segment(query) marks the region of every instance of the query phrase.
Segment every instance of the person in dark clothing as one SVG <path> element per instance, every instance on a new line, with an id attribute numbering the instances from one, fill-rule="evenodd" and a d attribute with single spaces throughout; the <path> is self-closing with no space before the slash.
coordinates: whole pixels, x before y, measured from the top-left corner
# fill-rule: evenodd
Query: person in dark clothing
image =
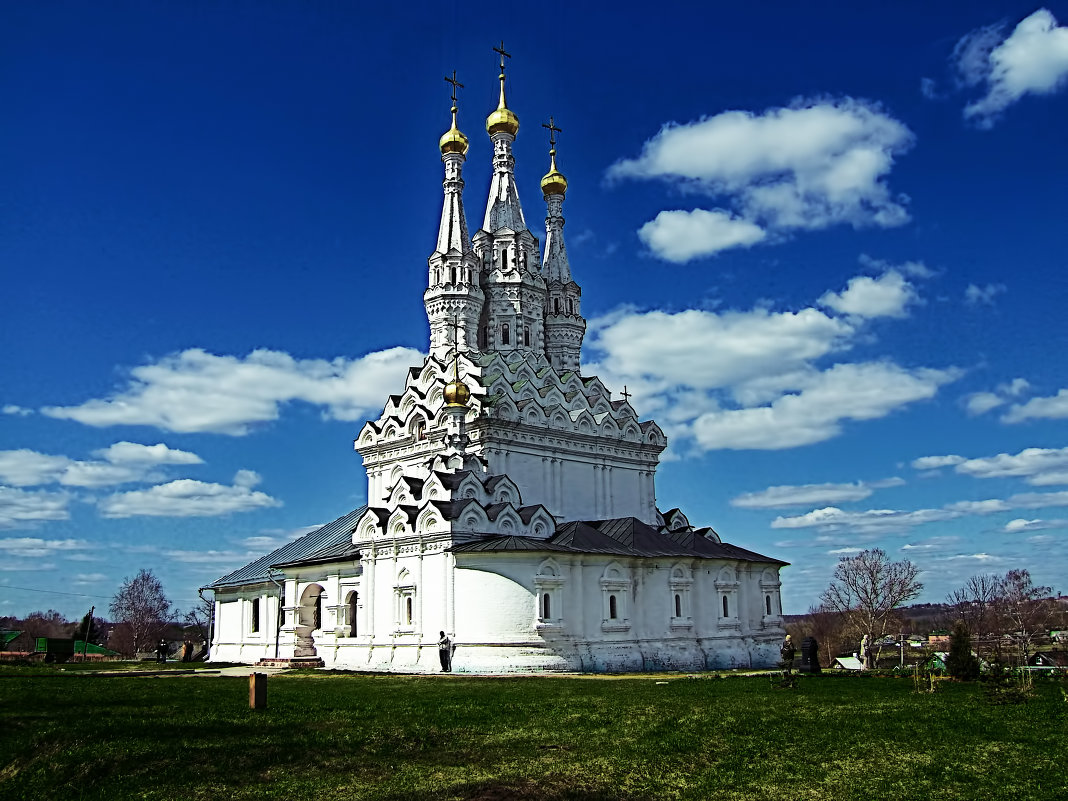
<path id="1" fill-rule="evenodd" d="M 440 631 L 440 636 L 438 643 L 439 660 L 441 665 L 442 672 L 451 672 L 452 650 L 452 644 L 450 638 L 446 635 L 444 631 Z"/>

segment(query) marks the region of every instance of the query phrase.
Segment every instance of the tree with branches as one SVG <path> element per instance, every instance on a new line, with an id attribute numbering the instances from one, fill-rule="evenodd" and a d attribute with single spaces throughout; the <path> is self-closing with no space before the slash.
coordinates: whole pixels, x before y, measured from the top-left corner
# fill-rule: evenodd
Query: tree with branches
<path id="1" fill-rule="evenodd" d="M 982 646 L 985 638 L 989 638 L 996 626 L 997 601 L 1001 594 L 1002 580 L 999 576 L 992 574 L 981 574 L 969 578 L 962 587 L 955 590 L 947 596 L 947 603 L 952 609 L 954 619 L 963 621 L 974 640 L 976 649 L 982 656 Z"/>
<path id="2" fill-rule="evenodd" d="M 996 607 L 1004 621 L 1002 625 L 1017 647 L 1021 664 L 1026 664 L 1034 649 L 1036 640 L 1046 635 L 1048 626 L 1054 615 L 1056 607 L 1050 596 L 1052 592 L 1051 587 L 1034 585 L 1028 569 L 1009 570 L 1002 581 Z"/>
<path id="3" fill-rule="evenodd" d="M 113 621 L 125 628 L 128 639 L 125 650 L 131 650 L 133 654 L 148 650 L 161 635 L 171 616 L 171 603 L 165 596 L 161 582 L 151 570 L 141 569 L 133 579 L 125 578 L 109 607 Z"/>
<path id="4" fill-rule="evenodd" d="M 820 599 L 824 608 L 841 614 L 850 630 L 857 636 L 867 636 L 869 644 L 878 644 L 891 628 L 891 624 L 897 622 L 894 613 L 896 609 L 919 595 L 924 585 L 917 580 L 919 569 L 910 560 L 892 561 L 882 549 L 874 548 L 840 559 L 829 587 L 821 594 Z M 870 646 L 865 655 L 866 667 L 872 668 L 877 660 L 877 654 L 873 661 Z"/>

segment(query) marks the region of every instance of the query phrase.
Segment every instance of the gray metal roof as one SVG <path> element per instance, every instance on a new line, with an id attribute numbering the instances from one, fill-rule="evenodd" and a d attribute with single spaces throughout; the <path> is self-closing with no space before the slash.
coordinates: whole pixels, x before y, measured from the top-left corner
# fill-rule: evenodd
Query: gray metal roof
<path id="1" fill-rule="evenodd" d="M 672 532 L 666 534 L 632 517 L 593 521 L 571 521 L 557 528 L 556 533 L 547 540 L 523 537 L 493 537 L 452 547 L 454 553 L 525 550 L 582 553 L 597 553 L 644 557 L 690 557 L 761 562 L 785 565 L 783 561 L 769 557 L 732 545 L 716 542 L 691 532 Z"/>
<path id="2" fill-rule="evenodd" d="M 269 568 L 279 565 L 316 561 L 329 557 L 343 558 L 346 554 L 346 547 L 352 548 L 352 531 L 358 519 L 367 509 L 363 506 L 299 538 L 220 578 L 206 587 L 215 589 L 225 587 L 269 581 Z"/>

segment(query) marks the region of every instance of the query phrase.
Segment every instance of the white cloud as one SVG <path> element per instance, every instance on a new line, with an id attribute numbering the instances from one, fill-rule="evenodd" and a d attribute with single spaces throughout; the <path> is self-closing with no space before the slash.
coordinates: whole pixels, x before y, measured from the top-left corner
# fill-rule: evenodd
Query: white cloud
<path id="1" fill-rule="evenodd" d="M 168 550 L 163 552 L 163 556 L 169 559 L 186 564 L 195 564 L 227 566 L 248 559 L 249 555 L 243 552 L 210 550 L 198 550 L 194 551 L 186 550 Z"/>
<path id="2" fill-rule="evenodd" d="M 742 494 L 730 500 L 730 505 L 742 508 L 777 508 L 818 504 L 840 503 L 865 499 L 873 493 L 872 485 L 862 482 L 841 484 L 827 483 L 792 486 L 788 485 L 772 486 L 762 491 Z"/>
<path id="3" fill-rule="evenodd" d="M 1057 449 L 1027 448 L 1016 454 L 1001 453 L 995 456 L 963 460 L 955 466 L 956 472 L 982 479 L 1012 477 L 1022 478 L 1030 484 L 1037 486 L 1046 486 L 1056 484 L 1068 484 L 1068 447 Z"/>
<path id="4" fill-rule="evenodd" d="M 843 314 L 869 318 L 880 317 L 904 317 L 909 304 L 917 301 L 917 295 L 913 286 L 897 270 L 889 270 L 879 277 L 858 276 L 851 279 L 846 289 L 839 293 L 829 292 L 819 299 L 820 304 Z"/>
<path id="5" fill-rule="evenodd" d="M 1014 404 L 1005 414 L 1002 418 L 1003 422 L 1016 423 L 1031 419 L 1063 419 L 1068 418 L 1068 389 L 1062 389 L 1054 396 L 1033 398 L 1022 404 Z"/>
<path id="6" fill-rule="evenodd" d="M 892 197 L 885 181 L 895 157 L 910 148 L 914 137 L 905 125 L 884 113 L 877 105 L 849 98 L 835 100 L 797 100 L 790 107 L 768 109 L 760 115 L 744 111 L 729 111 L 686 124 L 669 123 L 644 144 L 640 157 L 618 161 L 607 171 L 610 179 L 664 179 L 692 191 L 726 199 L 734 209 L 685 218 L 688 243 L 669 252 L 657 249 L 663 240 L 647 242 L 655 254 L 678 262 L 721 249 L 737 238 L 736 244 L 750 245 L 762 238 L 758 230 L 822 229 L 835 224 L 897 226 L 909 220 L 901 199 Z M 718 230 L 697 236 L 694 229 L 703 221 Z M 744 221 L 753 227 L 744 229 L 737 224 Z"/>
<path id="7" fill-rule="evenodd" d="M 790 517 L 781 516 L 772 521 L 771 527 L 777 529 L 816 528 L 823 531 L 848 531 L 861 534 L 875 535 L 903 531 L 923 524 L 950 520 L 960 516 L 960 513 L 942 509 L 923 509 L 912 511 L 877 509 L 862 511 L 846 511 L 836 507 L 825 507 L 801 515 Z"/>
<path id="8" fill-rule="evenodd" d="M 360 420 L 368 410 L 381 407 L 381 387 L 401 384 L 406 368 L 422 359 L 417 351 L 399 347 L 373 353 L 356 360 L 295 359 L 287 353 L 260 349 L 243 358 L 213 355 L 200 349 L 191 349 L 130 370 L 132 377 L 126 387 L 105 399 L 94 399 L 73 407 L 46 407 L 41 410 L 46 415 L 100 427 L 115 425 L 148 425 L 175 432 L 209 432 L 243 436 L 253 425 L 278 419 L 281 405 L 298 400 L 324 407 L 325 416 L 341 420 Z"/>
<path id="9" fill-rule="evenodd" d="M 113 464 L 142 464 L 157 465 L 172 464 L 177 465 L 202 464 L 203 460 L 196 454 L 189 452 L 171 448 L 164 444 L 146 445 L 124 441 L 112 444 L 107 448 L 94 451 L 93 455 L 103 459 Z"/>
<path id="10" fill-rule="evenodd" d="M 44 454 L 27 449 L 0 452 L 0 480 L 15 486 L 34 486 L 55 483 L 65 486 L 90 488 L 109 486 L 125 483 L 160 479 L 159 474 L 154 471 L 155 466 L 169 464 L 199 464 L 203 462 L 196 454 L 171 448 L 161 443 L 152 447 L 124 441 L 94 452 L 96 456 L 102 457 L 105 461 L 85 461 L 72 459 L 65 456 Z"/>
<path id="11" fill-rule="evenodd" d="M 913 468 L 920 470 L 928 470 L 937 469 L 948 466 L 954 466 L 966 461 L 965 457 L 954 455 L 941 455 L 939 456 L 931 456 L 916 458 L 911 464 Z"/>
<path id="12" fill-rule="evenodd" d="M 966 36 L 958 45 L 955 55 L 959 72 L 969 86 L 985 82 L 987 92 L 985 96 L 967 105 L 964 110 L 964 117 L 975 122 L 980 128 L 990 128 L 1004 110 L 1027 94 L 1051 94 L 1063 88 L 1068 80 L 1068 28 L 1058 26 L 1053 14 L 1044 8 L 1036 11 L 1019 23 L 1009 37 L 990 48 L 996 28 L 985 28 Z"/>
<path id="13" fill-rule="evenodd" d="M 965 290 L 964 297 L 965 303 L 970 306 L 985 305 L 993 305 L 995 298 L 1006 291 L 1006 286 L 1002 284 L 988 284 L 984 287 L 980 287 L 974 284 L 969 284 Z"/>
<path id="14" fill-rule="evenodd" d="M 1014 508 L 1027 509 L 1038 509 L 1054 507 L 1068 506 L 1068 491 L 1060 491 L 1056 492 L 1036 493 L 1023 493 L 1012 495 L 1007 502 Z"/>
<path id="15" fill-rule="evenodd" d="M 960 501 L 946 504 L 944 508 L 950 511 L 959 512 L 970 515 L 985 515 L 1008 510 L 1012 508 L 1010 504 L 1001 499 L 988 499 L 979 501 Z"/>
<path id="16" fill-rule="evenodd" d="M 190 517 L 219 516 L 232 513 L 280 506 L 281 502 L 260 491 L 254 491 L 248 486 L 237 483 L 233 486 L 229 486 L 186 479 L 181 479 L 146 489 L 114 494 L 101 500 L 98 504 L 102 516 L 108 518 L 122 518 L 138 516 L 175 517 Z M 253 471 L 239 471 L 239 476 Z"/>
<path id="17" fill-rule="evenodd" d="M 2 407 L 2 414 L 21 416 L 28 416 L 32 414 L 33 410 L 22 407 L 12 404 L 7 404 Z"/>
<path id="18" fill-rule="evenodd" d="M 28 491 L 0 485 L 0 529 L 23 528 L 32 527 L 42 522 L 69 519 L 68 507 L 70 500 L 69 494 L 44 491 Z"/>
<path id="19" fill-rule="evenodd" d="M 844 346 L 853 332 L 852 327 L 815 309 L 807 308 L 797 312 L 773 312 L 760 308 L 748 312 L 689 310 L 673 313 L 659 311 L 623 313 L 605 321 L 592 321 L 587 339 L 590 352 L 605 351 L 604 368 L 623 376 L 650 379 L 657 386 L 680 385 L 703 389 L 722 388 L 771 375 L 780 375 L 798 370 L 814 360 Z"/>
<path id="20" fill-rule="evenodd" d="M 1005 404 L 1005 400 L 994 393 L 986 392 L 972 393 L 964 399 L 966 412 L 971 416 L 975 416 L 983 414 L 992 409 Z"/>
<path id="21" fill-rule="evenodd" d="M 884 417 L 906 405 L 933 397 L 941 386 L 956 379 L 959 374 L 956 370 L 905 369 L 888 361 L 837 365 L 812 377 L 799 387 L 799 393 L 783 395 L 769 405 L 751 408 L 708 412 L 694 421 L 694 436 L 704 448 L 755 449 L 779 449 L 821 442 L 838 435 L 845 420 L 868 420 Z"/>
<path id="22" fill-rule="evenodd" d="M 641 226 L 638 232 L 639 239 L 655 254 L 665 260 L 677 263 L 684 263 L 698 257 L 710 255 L 726 249 L 750 246 L 766 238 L 766 233 L 760 226 L 722 210 L 695 209 L 691 211 L 679 210 L 666 210 L 659 213 L 657 217 Z"/>
<path id="23" fill-rule="evenodd" d="M 90 573 L 86 574 L 76 574 L 74 577 L 74 584 L 92 584 L 110 580 L 110 577 L 102 573 Z"/>
<path id="24" fill-rule="evenodd" d="M 921 77 L 920 90 L 922 95 L 928 99 L 936 99 L 940 97 L 938 90 L 936 81 L 927 77 Z"/>
<path id="25" fill-rule="evenodd" d="M 841 317 L 810 307 L 785 313 L 762 307 L 747 311 L 694 309 L 673 312 L 622 309 L 588 322 L 583 373 L 599 375 L 609 386 L 627 387 L 642 414 L 654 416 L 667 433 L 674 450 L 730 448 L 785 449 L 819 442 L 839 435 L 844 421 L 875 419 L 911 403 L 932 397 L 941 386 L 960 377 L 957 369 L 902 368 L 889 360 L 819 366 L 818 361 L 850 349 L 859 340 L 872 341 L 865 330 L 866 319 L 859 315 Z M 861 309 L 861 291 L 855 284 L 842 293 L 842 301 Z M 921 263 L 900 265 L 896 275 L 929 273 Z M 876 314 L 875 303 L 864 303 L 865 312 Z M 861 260 L 870 265 L 885 264 L 865 257 Z M 880 313 L 891 311 L 890 304 L 883 302 Z"/>
<path id="26" fill-rule="evenodd" d="M 0 539 L 0 554 L 8 557 L 35 558 L 50 557 L 59 554 L 77 550 L 87 549 L 90 545 L 83 541 L 74 539 L 54 540 L 26 537 Z"/>
<path id="27" fill-rule="evenodd" d="M 1003 531 L 1007 533 L 1015 533 L 1026 532 L 1050 528 L 1050 523 L 1056 524 L 1063 521 L 1044 521 L 1040 519 L 1026 520 L 1028 519 L 1019 518 L 1010 521 L 1004 525 Z"/>

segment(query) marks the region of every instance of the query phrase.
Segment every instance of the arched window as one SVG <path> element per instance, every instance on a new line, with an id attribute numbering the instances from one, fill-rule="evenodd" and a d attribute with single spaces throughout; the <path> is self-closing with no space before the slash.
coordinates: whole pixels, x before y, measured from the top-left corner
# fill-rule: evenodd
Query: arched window
<path id="1" fill-rule="evenodd" d="M 530 346 L 530 333 L 529 326 L 524 326 L 524 346 Z"/>
<path id="2" fill-rule="evenodd" d="M 405 597 L 405 622 L 407 625 L 411 625 L 413 621 L 413 600 L 411 596 Z"/>
<path id="3" fill-rule="evenodd" d="M 559 298 L 554 298 L 554 313 L 558 315 L 560 314 L 560 302 Z"/>
<path id="4" fill-rule="evenodd" d="M 542 605 L 540 617 L 544 620 L 551 619 L 551 599 L 550 594 L 547 592 L 542 594 Z"/>
<path id="5" fill-rule="evenodd" d="M 766 604 L 766 613 L 769 617 L 772 613 L 771 596 L 767 594 L 765 598 Z"/>
<path id="6" fill-rule="evenodd" d="M 506 272 L 508 271 L 508 250 L 503 248 L 501 252 L 502 262 L 502 270 Z"/>
<path id="7" fill-rule="evenodd" d="M 568 302 L 568 313 L 570 314 L 574 314 L 574 312 L 573 299 L 569 299 Z"/>
<path id="8" fill-rule="evenodd" d="M 501 328 L 502 344 L 506 345 L 510 344 L 509 327 L 508 323 L 504 323 Z"/>
<path id="9" fill-rule="evenodd" d="M 618 616 L 617 601 L 616 594 L 609 595 L 609 619 L 615 620 Z"/>
<path id="10" fill-rule="evenodd" d="M 725 595 L 723 595 L 722 600 L 722 607 L 723 617 L 729 617 L 728 601 L 728 597 Z"/>
<path id="11" fill-rule="evenodd" d="M 357 637 L 357 619 L 358 595 L 356 592 L 352 592 L 349 599 L 348 616 L 349 630 L 348 637 Z"/>
<path id="12" fill-rule="evenodd" d="M 456 267 L 451 267 L 450 270 L 450 281 L 452 284 L 456 284 Z"/>
<path id="13" fill-rule="evenodd" d="M 321 594 L 315 597 L 313 612 L 313 629 L 317 630 L 322 628 L 322 597 Z"/>
<path id="14" fill-rule="evenodd" d="M 682 603 L 680 594 L 676 593 L 674 596 L 675 618 L 682 618 Z"/>

